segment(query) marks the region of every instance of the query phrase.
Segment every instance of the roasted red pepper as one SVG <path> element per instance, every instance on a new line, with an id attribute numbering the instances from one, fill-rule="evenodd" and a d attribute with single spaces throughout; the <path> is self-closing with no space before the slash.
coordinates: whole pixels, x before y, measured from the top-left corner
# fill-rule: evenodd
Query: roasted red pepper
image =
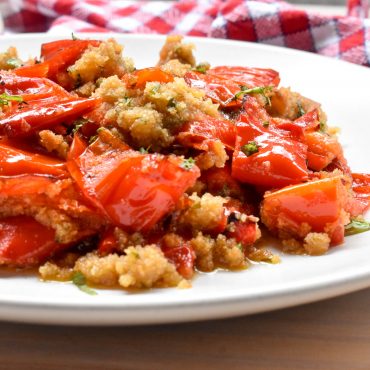
<path id="1" fill-rule="evenodd" d="M 237 125 L 237 133 L 238 137 L 232 163 L 232 176 L 239 181 L 255 185 L 260 185 L 270 188 L 277 188 L 292 184 L 300 183 L 308 179 L 308 172 L 306 162 L 306 156 L 307 150 L 305 145 L 297 141 L 288 138 L 273 127 L 265 126 L 260 117 L 260 110 L 263 108 L 258 108 L 254 117 L 252 113 L 256 108 L 254 98 L 250 97 L 245 104 L 246 115 L 242 114 Z"/>
<path id="2" fill-rule="evenodd" d="M 347 163 L 343 155 L 342 147 L 336 138 L 330 136 L 318 131 L 313 131 L 311 132 L 306 132 L 305 135 L 304 142 L 307 146 L 308 150 L 308 167 L 316 171 L 322 170 L 325 168 L 335 160 L 339 161 L 338 165 L 345 174 L 350 173 Z"/>
<path id="3" fill-rule="evenodd" d="M 100 101 L 99 99 L 84 99 L 74 99 L 57 103 L 53 102 L 40 106 L 34 106 L 26 107 L 16 112 L 12 112 L 1 119 L 0 120 L 0 134 L 6 135 L 9 137 L 23 137 L 30 136 L 41 130 L 51 128 L 61 123 L 65 122 L 69 123 L 96 107 Z"/>
<path id="4" fill-rule="evenodd" d="M 14 215 L 21 216 L 25 215 L 30 216 L 37 215 L 47 222 L 53 221 L 51 225 L 55 225 L 57 230 L 61 219 L 70 222 L 74 225 L 70 233 L 63 233 L 62 237 L 58 234 L 59 241 L 70 244 L 75 243 L 98 232 L 101 227 L 105 225 L 105 219 L 99 215 L 93 207 L 87 205 L 86 201 L 72 182 L 67 180 L 61 180 L 53 176 L 27 174 L 12 176 L 0 176 L 0 187 L 1 209 L 5 211 L 5 215 L 9 214 L 10 209 Z M 59 220 L 54 223 L 53 219 Z"/>
<path id="5" fill-rule="evenodd" d="M 353 183 L 352 188 L 355 194 L 356 199 L 358 199 L 362 203 L 364 208 L 363 212 L 370 207 L 370 174 L 352 173 Z"/>
<path id="6" fill-rule="evenodd" d="M 109 229 L 104 232 L 99 242 L 98 246 L 98 250 L 99 254 L 103 256 L 106 255 L 117 252 L 118 241 L 114 233 L 114 229 L 115 228 L 111 227 Z"/>
<path id="7" fill-rule="evenodd" d="M 209 69 L 206 74 L 218 77 L 233 81 L 239 85 L 246 86 L 249 88 L 257 87 L 278 86 L 280 81 L 279 73 L 271 69 L 256 68 L 237 66 L 220 66 Z"/>
<path id="8" fill-rule="evenodd" d="M 260 235 L 260 233 L 257 233 L 258 227 L 257 223 L 255 222 L 248 221 L 244 222 L 240 222 L 238 221 L 234 223 L 233 230 L 229 232 L 228 233 L 228 237 L 235 238 L 236 241 L 244 246 L 248 246 L 252 245 L 256 242 Z"/>
<path id="9" fill-rule="evenodd" d="M 230 121 L 225 119 L 217 118 L 206 115 L 199 115 L 197 118 L 183 125 L 177 136 L 177 141 L 186 147 L 191 147 L 200 150 L 209 150 L 208 144 L 218 140 L 222 142 L 227 149 L 233 150 L 234 148 L 236 136 L 236 129 L 234 124 Z"/>
<path id="10" fill-rule="evenodd" d="M 130 150 L 123 151 L 108 145 L 102 150 L 102 145 L 98 139 L 92 146 L 88 147 L 78 156 L 71 155 L 67 165 L 71 174 L 85 195 L 106 214 L 115 225 L 120 226 L 130 231 L 149 231 L 166 214 L 172 210 L 180 197 L 195 181 L 199 174 L 199 169 L 195 166 L 190 169 L 182 169 L 182 159 L 174 156 L 170 157 L 154 154 L 143 154 Z M 74 153 L 81 152 L 81 148 Z"/>
<path id="11" fill-rule="evenodd" d="M 0 265 L 8 265 L 20 267 L 28 267 L 40 264 L 57 252 L 69 246 L 68 244 L 60 244 L 55 241 L 55 231 L 42 225 L 31 217 L 25 216 L 12 217 L 2 218 L 0 225 Z"/>
<path id="12" fill-rule="evenodd" d="M 324 232 L 328 234 L 331 239 L 332 245 L 336 245 L 343 242 L 344 234 L 344 224 L 345 220 L 343 213 L 348 202 L 348 191 L 342 183 L 341 177 L 331 177 L 302 184 L 286 187 L 275 192 L 266 193 L 262 203 L 261 212 L 262 220 L 272 233 L 303 239 L 308 232 Z"/>
<path id="13" fill-rule="evenodd" d="M 293 121 L 288 121 L 276 124 L 277 128 L 286 130 L 290 132 L 293 138 L 300 140 L 303 140 L 306 132 L 313 131 L 320 125 L 319 114 L 318 109 L 315 109 L 305 114 Z"/>
<path id="14" fill-rule="evenodd" d="M 0 176 L 11 176 L 25 174 L 41 174 L 54 176 L 60 178 L 66 178 L 70 176 L 66 168 L 64 161 L 40 154 L 22 149 L 19 146 L 19 142 L 10 140 L 6 138 L 0 138 Z"/>
<path id="15" fill-rule="evenodd" d="M 49 65 L 46 63 L 37 63 L 30 65 L 26 65 L 13 70 L 14 74 L 23 77 L 29 77 L 29 78 L 33 77 L 44 78 L 48 76 L 49 70 Z"/>
<path id="16" fill-rule="evenodd" d="M 20 76 L 37 77 L 47 77 L 55 81 L 58 79 L 58 73 L 62 73 L 66 71 L 67 67 L 73 64 L 89 46 L 97 46 L 102 42 L 97 40 L 60 40 L 41 45 L 41 56 L 44 61 L 38 64 L 20 67 L 13 71 Z"/>
<path id="17" fill-rule="evenodd" d="M 183 244 L 177 247 L 167 248 L 162 246 L 162 250 L 167 258 L 175 264 L 176 268 L 180 275 L 182 275 L 185 279 L 189 279 L 193 276 L 194 272 L 194 263 L 196 255 L 194 251 L 191 246 L 187 243 L 183 243 Z"/>
<path id="18" fill-rule="evenodd" d="M 135 71 L 134 74 L 137 78 L 135 85 L 135 87 L 140 88 L 144 88 L 147 82 L 155 82 L 166 83 L 171 82 L 173 81 L 173 77 L 172 75 L 161 70 L 160 68 L 156 67 L 150 67 L 152 68 L 147 68 Z"/>
<path id="19" fill-rule="evenodd" d="M 280 81 L 279 74 L 275 71 L 270 69 L 266 69 L 242 67 L 235 67 L 221 66 L 219 67 L 213 68 L 205 73 L 195 72 L 187 72 L 184 77 L 185 81 L 192 87 L 204 90 L 207 96 L 214 102 L 219 104 L 223 107 L 233 108 L 241 106 L 241 99 L 236 96 L 241 90 L 242 87 L 254 88 L 255 87 L 270 87 L 277 86 Z"/>
<path id="20" fill-rule="evenodd" d="M 235 98 L 235 95 L 241 90 L 240 86 L 236 83 L 230 80 L 211 75 L 199 73 L 200 72 L 187 72 L 184 77 L 185 80 L 189 86 L 200 89 L 205 91 L 206 96 L 210 98 L 214 103 L 218 103 L 223 107 L 230 107 L 228 108 L 238 107 L 241 105 L 241 101 Z"/>
<path id="21" fill-rule="evenodd" d="M 214 195 L 225 196 L 230 196 L 238 198 L 242 195 L 244 190 L 240 184 L 231 176 L 231 169 L 228 164 L 221 168 L 213 168 L 209 170 L 202 172 L 201 181 L 207 185 L 207 191 Z"/>
<path id="22" fill-rule="evenodd" d="M 0 93 L 3 94 L 20 96 L 23 102 L 28 104 L 38 102 L 42 104 L 55 101 L 56 102 L 60 102 L 64 100 L 70 100 L 73 96 L 57 84 L 45 78 L 27 77 L 21 77 L 9 72 L 0 72 Z"/>
<path id="23" fill-rule="evenodd" d="M 41 49 L 41 57 L 46 61 L 52 59 L 57 55 L 60 56 L 64 56 L 69 53 L 69 57 L 73 60 L 79 52 L 81 54 L 87 47 L 92 46 L 96 47 L 100 45 L 101 41 L 99 40 L 83 40 L 75 39 L 77 40 L 68 39 L 63 40 L 59 40 L 46 43 L 42 44 Z M 78 50 L 78 52 L 74 54 L 72 59 L 70 50 Z M 66 50 L 70 51 L 67 54 Z"/>

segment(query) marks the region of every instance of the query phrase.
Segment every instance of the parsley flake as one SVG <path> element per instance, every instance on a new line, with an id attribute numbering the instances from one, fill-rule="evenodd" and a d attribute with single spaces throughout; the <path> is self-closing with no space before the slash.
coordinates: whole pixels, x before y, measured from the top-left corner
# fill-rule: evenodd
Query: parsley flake
<path id="1" fill-rule="evenodd" d="M 180 165 L 180 167 L 186 170 L 191 170 L 195 164 L 195 160 L 191 157 L 187 158 L 189 159 L 184 159 Z"/>
<path id="2" fill-rule="evenodd" d="M 351 235 L 353 235 L 368 231 L 370 230 L 370 223 L 364 220 L 360 220 L 352 219 L 350 223 L 345 226 L 345 234 L 346 236 Z"/>
<path id="3" fill-rule="evenodd" d="M 152 95 L 156 95 L 158 93 L 160 86 L 160 84 L 158 83 L 156 84 L 150 89 L 149 94 Z"/>
<path id="4" fill-rule="evenodd" d="M 252 155 L 253 154 L 257 153 L 259 151 L 259 147 L 255 141 L 249 141 L 247 144 L 243 145 L 241 149 L 244 154 L 248 157 Z"/>
<path id="5" fill-rule="evenodd" d="M 148 152 L 148 150 L 146 148 L 142 147 L 139 149 L 139 152 L 142 154 L 147 154 Z"/>
<path id="6" fill-rule="evenodd" d="M 325 123 L 324 122 L 320 122 L 319 125 L 319 131 L 325 133 L 327 129 L 327 127 Z"/>
<path id="7" fill-rule="evenodd" d="M 124 99 L 124 103 L 129 107 L 131 106 L 132 102 L 133 99 L 127 96 L 126 96 L 122 99 Z"/>
<path id="8" fill-rule="evenodd" d="M 297 118 L 301 117 L 302 116 L 306 113 L 302 106 L 301 102 L 299 100 L 297 103 L 298 112 L 298 116 Z"/>
<path id="9" fill-rule="evenodd" d="M 177 103 L 176 104 L 176 100 L 173 98 L 172 98 L 168 101 L 167 106 L 169 108 L 175 108 Z"/>
<path id="10" fill-rule="evenodd" d="M 94 135 L 90 137 L 89 140 L 89 144 L 91 144 L 97 140 L 98 139 L 98 135 Z"/>
<path id="11" fill-rule="evenodd" d="M 267 128 L 268 127 L 269 127 L 270 124 L 269 121 L 265 121 L 262 123 L 263 127 Z"/>
<path id="12" fill-rule="evenodd" d="M 13 101 L 21 103 L 23 102 L 23 98 L 21 96 L 15 95 L 10 95 L 3 93 L 5 94 L 0 94 L 0 105 L 9 105 L 9 102 Z"/>
<path id="13" fill-rule="evenodd" d="M 86 277 L 80 272 L 75 272 L 72 276 L 72 283 L 76 286 L 82 291 L 87 294 L 92 295 L 97 295 L 97 292 L 90 288 L 86 285 Z"/>
<path id="14" fill-rule="evenodd" d="M 17 58 L 9 58 L 6 62 L 6 64 L 10 67 L 14 69 L 17 68 L 21 67 L 22 65 L 21 61 Z"/>
<path id="15" fill-rule="evenodd" d="M 199 72 L 205 74 L 208 70 L 210 67 L 209 63 L 205 62 L 201 63 L 200 63 L 195 67 L 193 69 L 194 71 Z"/>
<path id="16" fill-rule="evenodd" d="M 81 118 L 82 119 L 79 119 L 74 122 L 75 126 L 72 131 L 73 135 L 74 134 L 79 131 L 80 128 L 85 125 L 88 121 L 89 120 L 85 119 Z"/>
<path id="17" fill-rule="evenodd" d="M 243 96 L 247 94 L 262 94 L 265 98 L 269 106 L 271 103 L 270 98 L 265 94 L 272 90 L 272 87 L 270 86 L 266 86 L 249 88 L 246 86 L 241 86 L 241 90 L 237 93 L 236 93 L 232 99 L 235 100 L 236 100 Z"/>

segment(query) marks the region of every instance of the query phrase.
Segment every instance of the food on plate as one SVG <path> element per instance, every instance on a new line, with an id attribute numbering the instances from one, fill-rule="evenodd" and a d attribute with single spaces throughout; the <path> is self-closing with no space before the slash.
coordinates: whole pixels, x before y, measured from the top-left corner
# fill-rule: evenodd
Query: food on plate
<path id="1" fill-rule="evenodd" d="M 327 118 L 319 103 L 279 85 L 279 73 L 271 69 L 242 66 L 212 66 L 207 63 L 196 64 L 192 44 L 184 43 L 180 36 L 169 36 L 161 51 L 158 65 L 136 70 L 132 60 L 123 55 L 123 47 L 114 40 L 59 40 L 42 44 L 40 58 L 22 61 L 15 48 L 9 48 L 0 55 L 0 265 L 18 268 L 37 268 L 43 280 L 73 281 L 82 291 L 93 294 L 88 285 L 129 289 L 178 286 L 187 288 L 196 271 L 208 272 L 218 269 L 239 270 L 247 268 L 250 261 L 276 263 L 280 258 L 259 242 L 269 233 L 280 239 L 283 251 L 298 254 L 322 255 L 330 248 L 344 243 L 344 235 L 369 230 L 369 224 L 362 218 L 370 203 L 370 175 L 351 172 L 334 129 L 328 126 Z"/>

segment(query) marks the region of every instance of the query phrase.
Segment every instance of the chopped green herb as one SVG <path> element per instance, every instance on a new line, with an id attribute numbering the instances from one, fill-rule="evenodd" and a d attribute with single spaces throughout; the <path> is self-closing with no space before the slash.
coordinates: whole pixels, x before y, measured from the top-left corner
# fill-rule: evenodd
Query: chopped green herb
<path id="1" fill-rule="evenodd" d="M 79 119 L 74 122 L 75 126 L 72 131 L 73 135 L 74 134 L 79 131 L 79 130 L 82 126 L 88 122 L 88 120 L 86 119 L 80 118 L 82 119 Z"/>
<path id="2" fill-rule="evenodd" d="M 78 36 L 77 38 L 73 32 L 72 33 L 72 40 L 75 40 L 73 41 L 78 40 Z"/>
<path id="3" fill-rule="evenodd" d="M 249 141 L 248 143 L 242 146 L 242 152 L 248 157 L 255 153 L 257 153 L 259 149 L 258 149 L 259 147 L 255 141 Z"/>
<path id="4" fill-rule="evenodd" d="M 159 91 L 160 85 L 158 82 L 157 84 L 153 86 L 151 90 L 149 91 L 150 95 L 154 95 Z"/>
<path id="5" fill-rule="evenodd" d="M 175 99 L 173 98 L 172 98 L 168 101 L 167 106 L 169 108 L 175 108 L 177 103 Z"/>
<path id="6" fill-rule="evenodd" d="M 22 64 L 20 60 L 16 58 L 11 58 L 6 61 L 6 63 L 7 65 L 13 68 L 13 69 L 18 68 L 22 66 Z"/>
<path id="7" fill-rule="evenodd" d="M 266 95 L 267 92 L 271 91 L 272 87 L 271 86 L 261 87 L 248 88 L 247 86 L 241 86 L 241 90 L 237 93 L 234 96 L 234 100 L 235 100 L 247 94 L 261 94 L 265 96 L 269 101 L 269 99 Z"/>
<path id="8" fill-rule="evenodd" d="M 86 284 L 86 279 L 84 275 L 80 272 L 75 272 L 72 277 L 72 283 L 78 286 Z"/>
<path id="9" fill-rule="evenodd" d="M 96 140 L 98 139 L 98 135 L 94 135 L 90 137 L 89 140 L 89 144 L 91 144 Z"/>
<path id="10" fill-rule="evenodd" d="M 324 122 L 320 122 L 319 125 L 319 130 L 324 133 L 326 132 L 327 128 L 326 124 Z"/>
<path id="11" fill-rule="evenodd" d="M 77 125 L 73 128 L 72 133 L 74 134 L 79 131 L 79 129 L 84 125 L 82 123 Z"/>
<path id="12" fill-rule="evenodd" d="M 242 244 L 241 243 L 237 243 L 236 246 L 240 251 L 244 252 L 244 248 Z"/>
<path id="13" fill-rule="evenodd" d="M 141 147 L 139 150 L 139 151 L 141 154 L 145 154 L 149 153 L 149 148 L 150 150 L 151 146 L 150 144 L 147 148 Z"/>
<path id="14" fill-rule="evenodd" d="M 21 96 L 15 95 L 10 95 L 3 93 L 5 94 L 0 94 L 0 105 L 9 105 L 9 102 L 13 101 L 22 103 L 23 102 L 23 98 Z"/>
<path id="15" fill-rule="evenodd" d="M 97 292 L 90 288 L 86 285 L 86 277 L 80 272 L 75 272 L 72 276 L 72 283 L 76 286 L 82 291 L 90 295 L 97 295 Z"/>
<path id="16" fill-rule="evenodd" d="M 269 121 L 265 121 L 262 123 L 263 127 L 267 128 L 268 127 L 269 127 L 270 124 Z"/>
<path id="17" fill-rule="evenodd" d="M 345 226 L 345 236 L 352 235 L 368 231 L 370 230 L 370 223 L 364 220 L 360 220 L 353 219 L 350 223 Z"/>
<path id="18" fill-rule="evenodd" d="M 190 157 L 191 158 L 185 159 L 184 159 L 180 165 L 180 167 L 186 170 L 188 170 L 192 169 L 195 164 L 195 160 L 194 159 Z"/>
<path id="19" fill-rule="evenodd" d="M 193 70 L 204 74 L 207 72 L 210 67 L 209 63 L 205 62 L 203 63 L 199 63 L 195 68 L 194 66 Z"/>
<path id="20" fill-rule="evenodd" d="M 126 96 L 124 97 L 125 103 L 127 106 L 131 106 L 132 100 L 132 98 Z"/>
<path id="21" fill-rule="evenodd" d="M 305 114 L 305 110 L 304 110 L 300 101 L 297 102 L 298 114 L 298 118 L 304 115 Z"/>

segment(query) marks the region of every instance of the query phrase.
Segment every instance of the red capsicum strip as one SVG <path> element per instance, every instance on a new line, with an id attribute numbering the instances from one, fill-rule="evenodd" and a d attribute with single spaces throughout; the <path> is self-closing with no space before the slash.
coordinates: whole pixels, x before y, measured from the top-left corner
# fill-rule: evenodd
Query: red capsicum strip
<path id="1" fill-rule="evenodd" d="M 364 208 L 363 211 L 364 211 L 370 207 L 370 174 L 354 173 L 352 173 L 353 183 L 352 188 L 355 194 L 355 197 L 362 203 Z"/>
<path id="2" fill-rule="evenodd" d="M 306 132 L 313 131 L 318 127 L 320 123 L 319 118 L 319 114 L 318 109 L 314 109 L 293 121 L 289 121 L 276 124 L 277 128 L 286 130 L 290 132 L 293 138 L 298 139 L 303 139 Z"/>
<path id="3" fill-rule="evenodd" d="M 3 94 L 20 96 L 23 102 L 30 103 L 41 102 L 42 104 L 53 101 L 61 101 L 71 99 L 72 96 L 67 91 L 57 84 L 45 78 L 27 77 L 22 77 L 10 72 L 0 72 L 0 81 L 2 82 L 0 85 L 0 93 Z"/>
<path id="4" fill-rule="evenodd" d="M 255 185 L 260 185 L 270 188 L 277 188 L 306 181 L 308 178 L 308 172 L 306 162 L 307 147 L 303 144 L 287 137 L 277 129 L 273 127 L 264 127 L 261 118 L 261 109 L 256 106 L 254 97 L 248 97 L 245 106 L 246 115 L 242 114 L 237 125 L 237 140 L 232 162 L 232 176 L 239 181 Z M 244 149 L 247 144 L 253 144 L 255 151 L 249 153 Z"/>
<path id="5" fill-rule="evenodd" d="M 22 149 L 18 147 L 19 143 L 5 138 L 0 138 L 0 176 L 14 176 L 24 174 L 41 174 L 54 176 L 60 178 L 65 178 L 69 177 L 64 161 L 41 154 Z"/>
<path id="6" fill-rule="evenodd" d="M 241 101 L 237 99 L 234 99 L 235 95 L 241 90 L 240 86 L 236 83 L 230 80 L 211 75 L 199 73 L 200 72 L 187 72 L 184 77 L 185 80 L 189 86 L 200 89 L 205 91 L 206 96 L 212 100 L 215 103 L 219 104 L 223 107 L 233 108 L 241 106 Z"/>
<path id="7" fill-rule="evenodd" d="M 89 46 L 97 46 L 102 42 L 97 40 L 61 40 L 48 43 L 42 45 L 41 50 L 41 57 L 45 60 L 41 63 L 21 67 L 14 70 L 14 73 L 20 76 L 37 77 L 47 77 L 53 80 L 56 79 L 58 72 L 65 71 L 67 67 L 73 64 Z"/>
<path id="8" fill-rule="evenodd" d="M 68 244 L 60 244 L 55 242 L 55 231 L 42 225 L 31 217 L 25 216 L 18 216 L 14 217 L 1 218 L 0 239 L 0 265 L 4 264 L 13 266 L 26 267 L 37 265 L 41 263 L 52 256 L 55 252 L 68 247 Z"/>
<path id="9" fill-rule="evenodd" d="M 173 77 L 172 75 L 161 70 L 160 68 L 156 67 L 150 67 L 152 68 L 147 68 L 139 70 L 138 70 L 133 73 L 137 78 L 135 85 L 135 87 L 140 88 L 144 88 L 147 82 L 153 82 L 166 83 L 171 82 L 173 81 Z"/>
<path id="10" fill-rule="evenodd" d="M 91 110 L 97 106 L 100 100 L 98 99 L 81 99 L 83 98 L 64 101 L 60 104 L 52 102 L 41 106 L 33 106 L 25 108 L 9 115 L 0 120 L 0 134 L 10 137 L 26 137 L 31 135 L 40 130 L 50 128 L 64 122 L 70 122 Z"/>
<path id="11" fill-rule="evenodd" d="M 173 209 L 181 196 L 189 187 L 193 185 L 200 172 L 196 166 L 188 170 L 181 168 L 182 159 L 177 157 L 167 157 L 155 154 L 142 154 L 129 149 L 125 151 L 108 145 L 103 149 L 104 145 L 97 140 L 92 146 L 88 147 L 82 152 L 81 139 L 75 139 L 81 142 L 73 146 L 74 154 L 69 156 L 67 163 L 68 169 L 83 193 L 108 216 L 112 223 L 130 231 L 148 231 L 169 212 Z"/>
<path id="12" fill-rule="evenodd" d="M 308 224 L 313 232 L 327 232 L 331 240 L 333 246 L 339 244 L 343 241 L 344 235 L 344 227 L 342 213 L 346 206 L 348 201 L 348 195 L 347 190 L 343 184 L 340 177 L 333 177 L 297 185 L 289 186 L 275 192 L 267 193 L 262 203 L 261 212 L 262 222 L 274 233 L 278 233 L 281 231 L 285 231 L 293 237 L 303 238 L 301 227 L 302 224 Z"/>
<path id="13" fill-rule="evenodd" d="M 207 71 L 208 75 L 214 76 L 235 82 L 239 85 L 247 86 L 249 88 L 264 86 L 278 86 L 280 81 L 279 73 L 271 69 L 256 68 L 237 66 L 218 66 Z"/>
<path id="14" fill-rule="evenodd" d="M 233 150 L 234 148 L 236 136 L 236 129 L 234 124 L 230 121 L 225 119 L 217 118 L 206 115 L 200 115 L 195 119 L 186 123 L 181 129 L 177 136 L 177 141 L 186 147 L 191 147 L 200 150 L 209 150 L 208 144 L 218 140 L 222 142 L 227 149 Z"/>
<path id="15" fill-rule="evenodd" d="M 191 279 L 194 273 L 194 263 L 196 256 L 193 248 L 186 242 L 181 245 L 177 247 L 167 248 L 162 246 L 162 250 L 164 254 L 169 260 L 175 264 L 176 268 L 180 275 L 181 275 L 186 279 Z"/>

